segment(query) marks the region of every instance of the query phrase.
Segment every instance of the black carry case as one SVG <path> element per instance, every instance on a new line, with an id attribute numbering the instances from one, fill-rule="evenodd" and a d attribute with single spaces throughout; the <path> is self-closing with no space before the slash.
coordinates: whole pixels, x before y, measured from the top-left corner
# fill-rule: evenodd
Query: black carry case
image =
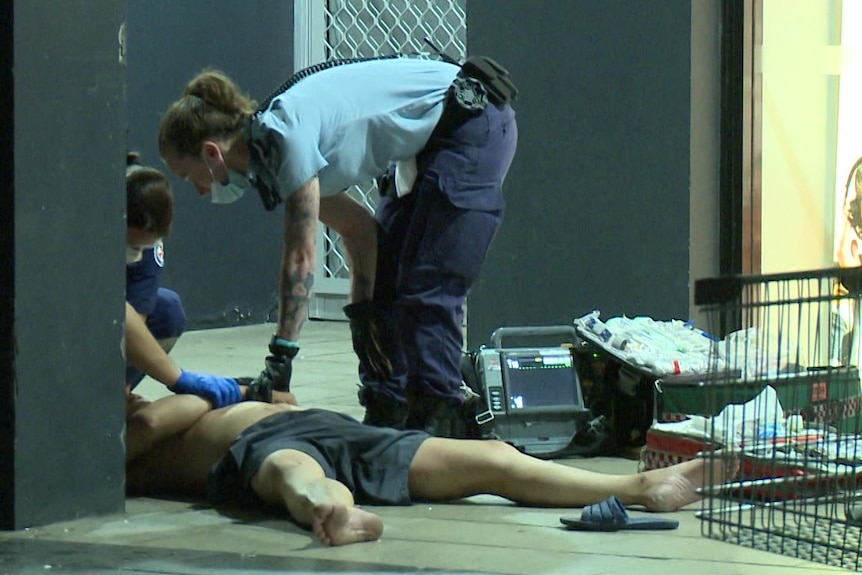
<path id="1" fill-rule="evenodd" d="M 579 356 L 579 341 L 572 326 L 546 326 L 542 327 L 500 327 L 491 336 L 492 347 L 465 353 L 462 364 L 462 377 L 474 396 L 464 406 L 469 437 L 492 438 L 502 440 L 531 455 L 542 458 L 551 458 L 578 455 L 596 455 L 605 445 L 604 418 L 595 418 L 585 403 L 578 370 Z M 552 347 L 533 346 L 519 347 L 503 347 L 503 337 L 524 339 L 556 337 L 565 337 L 565 344 Z"/>

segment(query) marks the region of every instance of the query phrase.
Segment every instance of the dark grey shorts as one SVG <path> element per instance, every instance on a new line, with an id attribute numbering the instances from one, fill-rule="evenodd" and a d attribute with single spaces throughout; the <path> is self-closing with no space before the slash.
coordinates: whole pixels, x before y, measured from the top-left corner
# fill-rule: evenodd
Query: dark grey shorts
<path id="1" fill-rule="evenodd" d="M 266 457 L 279 450 L 297 450 L 314 458 L 323 469 L 326 477 L 340 481 L 352 492 L 357 503 L 381 505 L 406 505 L 411 502 L 408 483 L 408 469 L 419 447 L 429 436 L 425 432 L 403 431 L 367 426 L 348 416 L 331 411 L 312 409 L 303 411 L 277 413 L 262 420 L 245 430 L 234 443 L 228 452 L 213 467 L 209 475 L 208 498 L 216 504 L 246 499 L 252 493 L 250 481 Z"/>

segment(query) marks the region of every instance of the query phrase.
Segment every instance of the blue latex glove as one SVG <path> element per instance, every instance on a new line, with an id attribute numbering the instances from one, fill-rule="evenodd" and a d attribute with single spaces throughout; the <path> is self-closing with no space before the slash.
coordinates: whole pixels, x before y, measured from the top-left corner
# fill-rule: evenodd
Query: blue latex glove
<path id="1" fill-rule="evenodd" d="M 192 394 L 204 397 L 210 400 L 214 409 L 237 403 L 242 400 L 239 384 L 235 379 L 231 378 L 216 376 L 210 374 L 190 372 L 182 370 L 180 378 L 171 388 L 175 393 L 186 394 Z"/>

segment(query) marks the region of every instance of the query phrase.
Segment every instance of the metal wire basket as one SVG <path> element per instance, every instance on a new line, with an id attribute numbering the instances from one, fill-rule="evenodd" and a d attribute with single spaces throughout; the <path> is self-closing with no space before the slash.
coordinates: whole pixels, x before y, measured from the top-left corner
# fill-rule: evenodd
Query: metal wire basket
<path id="1" fill-rule="evenodd" d="M 739 545 L 857 571 L 862 570 L 862 440 L 860 434 L 860 379 L 857 367 L 860 336 L 859 306 L 862 269 L 832 268 L 795 273 L 726 277 L 697 281 L 694 300 L 706 314 L 709 332 L 715 339 L 703 388 L 710 436 L 722 448 L 702 454 L 709 460 L 707 469 L 720 465 L 729 472 L 725 483 L 705 489 L 700 517 L 704 536 Z"/>

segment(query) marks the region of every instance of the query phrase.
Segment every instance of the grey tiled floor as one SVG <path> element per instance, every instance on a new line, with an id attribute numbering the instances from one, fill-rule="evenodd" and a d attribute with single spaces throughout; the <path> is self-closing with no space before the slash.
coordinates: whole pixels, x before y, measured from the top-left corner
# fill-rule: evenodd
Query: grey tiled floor
<path id="1" fill-rule="evenodd" d="M 124 513 L 61 523 L 0 535 L 0 573 L 156 573 L 161 574 L 361 572 L 374 573 L 424 572 L 594 575 L 615 573 L 664 574 L 669 572 L 762 575 L 805 575 L 839 571 L 820 565 L 702 538 L 694 506 L 671 515 L 681 521 L 679 530 L 660 532 L 622 532 L 602 534 L 564 531 L 557 518 L 571 509 L 526 509 L 492 496 L 479 496 L 455 503 L 374 508 L 385 520 L 385 533 L 380 541 L 335 548 L 322 547 L 313 537 L 284 518 L 252 512 L 216 511 L 202 504 L 141 498 L 128 499 Z M 356 402 L 356 365 L 346 324 L 335 322 L 307 322 L 303 333 L 301 353 L 295 363 L 293 389 L 302 404 L 325 407 L 361 417 L 362 411 Z M 262 325 L 192 332 L 183 336 L 172 353 L 178 363 L 187 369 L 234 375 L 252 375 L 259 370 L 272 325 Z M 636 462 L 623 459 L 599 458 L 561 462 L 611 473 L 635 472 Z M 146 380 L 138 390 L 152 399 L 164 393 L 162 387 Z"/>

